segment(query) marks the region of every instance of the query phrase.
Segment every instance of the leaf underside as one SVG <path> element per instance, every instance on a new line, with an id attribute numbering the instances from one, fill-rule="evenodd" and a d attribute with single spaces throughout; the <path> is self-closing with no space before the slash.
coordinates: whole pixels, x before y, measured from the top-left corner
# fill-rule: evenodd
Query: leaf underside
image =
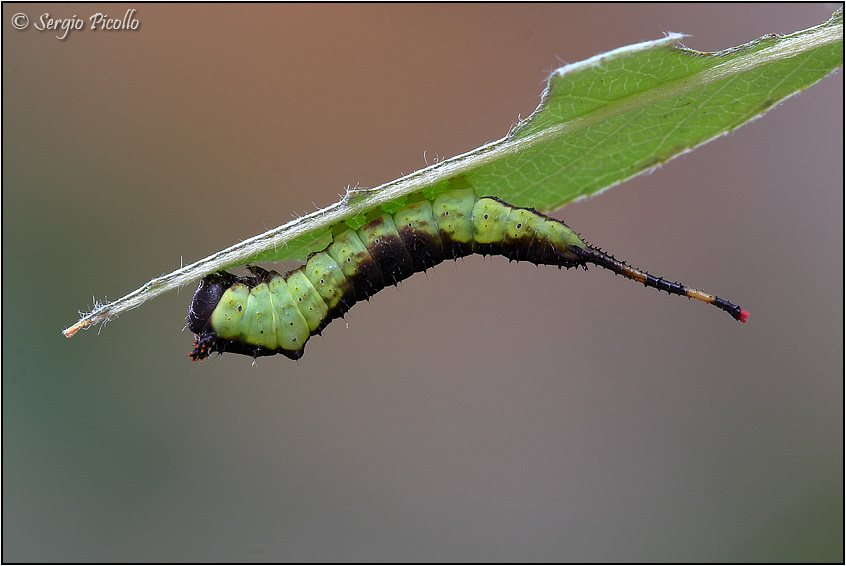
<path id="1" fill-rule="evenodd" d="M 460 175 L 482 196 L 493 195 L 516 206 L 530 206 L 542 211 L 555 210 L 570 202 L 596 194 L 627 179 L 650 170 L 675 157 L 751 121 L 785 99 L 815 84 L 843 65 L 843 12 L 842 7 L 824 24 L 785 36 L 772 34 L 735 48 L 715 53 L 698 52 L 681 46 L 682 34 L 668 34 L 665 38 L 624 47 L 558 69 L 551 74 L 539 107 L 501 139 L 373 189 L 349 191 L 340 202 L 243 242 L 153 281 L 125 297 L 99 307 L 64 332 L 67 337 L 89 324 L 105 321 L 157 295 L 219 270 L 262 261 L 300 260 L 329 244 L 332 226 L 344 221 L 353 225 L 368 212 L 381 207 L 389 211 L 413 193 L 442 191 L 451 179 Z"/>

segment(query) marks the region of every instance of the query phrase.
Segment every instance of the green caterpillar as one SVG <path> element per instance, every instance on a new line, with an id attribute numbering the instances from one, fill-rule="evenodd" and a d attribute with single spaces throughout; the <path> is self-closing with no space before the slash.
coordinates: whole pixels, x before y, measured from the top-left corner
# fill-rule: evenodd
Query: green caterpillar
<path id="1" fill-rule="evenodd" d="M 206 358 L 213 352 L 233 352 L 256 357 L 280 353 L 292 359 L 300 359 L 309 338 L 318 333 L 332 320 L 341 317 L 357 302 L 367 299 L 380 290 L 445 261 L 473 254 L 502 255 L 509 259 L 568 268 L 595 264 L 650 287 L 703 301 L 723 310 L 744 323 L 750 314 L 738 306 L 717 297 L 638 270 L 587 244 L 566 224 L 527 208 L 514 207 L 494 197 L 478 198 L 471 187 L 446 191 L 430 201 L 419 195 L 394 213 L 381 212 L 369 218 L 358 231 L 342 225 L 327 248 L 308 257 L 306 264 L 283 275 L 248 265 L 251 275 L 241 277 L 222 271 L 205 277 L 196 291 L 188 313 L 188 327 L 197 336 L 189 357 L 194 361 Z"/>

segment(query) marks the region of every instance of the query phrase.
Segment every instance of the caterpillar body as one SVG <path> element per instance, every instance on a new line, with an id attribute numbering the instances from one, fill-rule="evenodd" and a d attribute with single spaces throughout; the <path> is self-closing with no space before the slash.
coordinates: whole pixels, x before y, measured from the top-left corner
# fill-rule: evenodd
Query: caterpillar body
<path id="1" fill-rule="evenodd" d="M 255 357 L 278 354 L 297 360 L 303 355 L 306 342 L 334 319 L 341 317 L 357 302 L 367 299 L 380 290 L 445 261 L 473 254 L 502 255 L 512 260 L 569 268 L 594 264 L 650 287 L 709 303 L 725 311 L 743 323 L 750 314 L 738 306 L 720 298 L 638 270 L 587 244 L 566 224 L 529 208 L 514 207 L 494 197 L 478 198 L 472 187 L 445 191 L 431 200 L 419 195 L 392 214 L 381 211 L 368 217 L 366 223 L 357 230 L 342 225 L 327 248 L 310 255 L 303 266 L 283 274 L 248 265 L 251 275 L 241 276 L 220 272 L 206 276 L 199 285 L 188 312 L 188 327 L 196 335 L 193 350 L 188 354 L 192 361 L 203 360 L 214 352 L 233 352 Z"/>

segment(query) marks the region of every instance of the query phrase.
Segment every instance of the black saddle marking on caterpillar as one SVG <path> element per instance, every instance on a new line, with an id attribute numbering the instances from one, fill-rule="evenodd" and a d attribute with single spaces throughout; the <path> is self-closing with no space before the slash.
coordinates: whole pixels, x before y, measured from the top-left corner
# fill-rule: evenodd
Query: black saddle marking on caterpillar
<path id="1" fill-rule="evenodd" d="M 494 197 L 477 198 L 471 187 L 446 191 L 429 201 L 421 195 L 392 214 L 385 212 L 371 213 L 365 224 L 356 230 L 343 226 L 336 230 L 331 244 L 324 250 L 311 254 L 304 265 L 283 275 L 248 265 L 249 276 L 237 276 L 223 271 L 206 276 L 195 293 L 188 315 L 188 327 L 197 336 L 190 356 L 193 361 L 206 359 L 212 352 L 233 352 L 255 357 L 280 354 L 299 360 L 310 336 L 317 334 L 332 320 L 341 317 L 357 302 L 367 299 L 380 290 L 445 261 L 473 254 L 502 255 L 511 260 L 568 268 L 594 264 L 656 289 L 702 301 L 722 309 L 744 323 L 750 314 L 738 306 L 720 298 L 638 270 L 587 244 L 567 224 L 527 208 L 514 207 Z"/>

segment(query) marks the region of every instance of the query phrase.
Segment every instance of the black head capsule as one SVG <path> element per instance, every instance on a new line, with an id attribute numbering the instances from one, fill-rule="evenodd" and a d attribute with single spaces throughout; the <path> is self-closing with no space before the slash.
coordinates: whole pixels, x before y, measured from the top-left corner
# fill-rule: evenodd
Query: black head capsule
<path id="1" fill-rule="evenodd" d="M 234 275 L 224 272 L 207 275 L 201 282 L 194 295 L 188 311 L 188 327 L 194 334 L 199 335 L 206 331 L 208 322 L 226 290 L 234 284 L 237 279 Z"/>

